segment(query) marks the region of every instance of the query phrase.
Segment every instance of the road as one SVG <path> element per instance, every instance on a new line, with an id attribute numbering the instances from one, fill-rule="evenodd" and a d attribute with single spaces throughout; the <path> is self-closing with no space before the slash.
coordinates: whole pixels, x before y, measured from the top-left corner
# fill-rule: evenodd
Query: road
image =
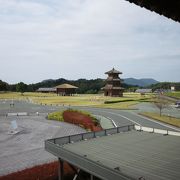
<path id="1" fill-rule="evenodd" d="M 101 108 L 81 107 L 73 107 L 73 106 L 70 108 L 76 108 L 76 109 L 88 111 L 94 114 L 103 116 L 113 120 L 116 124 L 118 126 L 123 126 L 132 124 L 136 124 L 142 126 L 152 127 L 155 128 L 172 130 L 176 131 L 180 131 L 180 128 L 176 128 L 176 127 L 153 120 L 152 119 L 141 116 L 138 114 L 139 110 L 125 110 L 105 109 Z M 69 105 L 68 107 L 60 106 L 46 106 L 38 105 L 20 101 L 16 101 L 15 103 L 15 107 L 11 108 L 9 107 L 9 103 L 7 102 L 3 104 L 1 101 L 0 106 L 0 115 L 5 115 L 6 113 L 19 112 L 26 112 L 30 114 L 37 113 L 35 112 L 44 113 L 49 113 L 54 111 L 63 110 L 69 108 Z M 144 108 L 153 108 L 145 104 L 143 104 Z M 180 114 L 180 112 L 176 110 L 175 114 Z"/>
<path id="2" fill-rule="evenodd" d="M 180 131 L 180 128 L 175 127 L 167 124 L 156 121 L 152 119 L 141 116 L 137 113 L 139 112 L 135 110 L 123 110 L 105 109 L 96 108 L 82 107 L 73 107 L 80 110 L 83 110 L 91 112 L 93 114 L 94 114 L 102 116 L 107 117 L 115 122 L 117 126 L 123 126 L 132 124 L 136 124 L 142 126 L 150 127 L 154 128 L 170 130 L 175 131 Z"/>

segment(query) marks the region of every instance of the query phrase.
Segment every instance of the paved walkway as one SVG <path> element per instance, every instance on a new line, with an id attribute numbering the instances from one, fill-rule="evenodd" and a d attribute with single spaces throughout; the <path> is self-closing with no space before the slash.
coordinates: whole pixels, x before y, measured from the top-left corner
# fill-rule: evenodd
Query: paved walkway
<path id="1" fill-rule="evenodd" d="M 103 116 L 98 115 L 94 115 L 100 122 L 102 128 L 105 129 L 114 128 L 114 126 L 111 119 Z"/>
<path id="2" fill-rule="evenodd" d="M 44 140 L 52 138 L 59 137 L 81 133 L 85 132 L 85 130 L 77 126 L 70 124 L 62 122 L 47 120 L 45 114 L 38 115 L 24 116 L 10 116 L 6 117 L 1 114 L 0 119 L 0 176 L 8 174 L 17 171 L 30 167 L 41 164 L 49 162 L 56 160 L 55 157 L 44 150 Z M 38 105 L 36 110 L 36 105 L 32 105 L 31 109 L 31 104 L 19 103 L 17 106 L 17 102 L 15 105 L 17 109 L 14 108 L 13 111 L 14 113 L 18 109 L 24 112 L 26 107 L 29 112 L 34 112 L 38 111 L 45 112 L 45 110 Z M 9 128 L 10 130 L 12 120 L 16 120 L 18 127 L 20 131 L 18 134 L 12 135 L 8 134 Z M 1 101 L 0 106 L 5 108 L 0 108 L 1 113 L 5 113 L 8 111 L 12 111 L 8 105 L 4 103 L 4 107 Z M 45 107 L 49 113 L 53 107 Z M 24 105 L 21 110 L 20 106 Z M 7 108 L 6 110 L 5 105 Z"/>

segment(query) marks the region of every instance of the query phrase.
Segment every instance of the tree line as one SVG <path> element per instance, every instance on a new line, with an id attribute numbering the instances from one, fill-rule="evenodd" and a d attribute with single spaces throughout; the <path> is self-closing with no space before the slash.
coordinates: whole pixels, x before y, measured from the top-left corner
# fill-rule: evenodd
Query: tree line
<path id="1" fill-rule="evenodd" d="M 9 84 L 0 80 L 0 91 L 4 91 L 23 92 L 34 92 L 40 88 L 54 87 L 59 85 L 62 84 L 67 83 L 78 87 L 78 89 L 76 91 L 77 93 L 82 94 L 96 94 L 102 91 L 101 88 L 105 86 L 106 82 L 105 80 L 99 78 L 97 79 L 93 79 L 89 80 L 85 79 L 72 80 L 68 80 L 61 78 L 60 79 L 52 80 L 45 80 L 41 82 L 33 84 L 25 84 L 24 82 L 20 82 L 16 84 Z M 129 88 L 133 88 L 135 86 L 128 85 L 123 83 L 122 85 L 125 89 Z M 136 86 L 135 88 L 137 88 Z"/>
<path id="2" fill-rule="evenodd" d="M 46 87 L 54 87 L 61 84 L 67 83 L 78 87 L 77 92 L 77 93 L 82 94 L 96 94 L 102 91 L 101 88 L 105 86 L 106 82 L 104 79 L 99 79 L 101 78 L 88 80 L 86 79 L 70 80 L 68 80 L 61 78 L 59 79 L 54 80 L 48 79 L 50 80 L 45 80 L 41 82 L 33 84 L 25 84 L 24 82 L 20 82 L 16 84 L 8 84 L 8 83 L 1 80 L 0 81 L 0 91 L 4 91 L 23 92 L 34 92 L 39 88 Z M 164 82 L 155 84 L 152 85 L 147 87 L 147 88 L 151 88 L 154 90 L 153 91 L 157 89 L 171 89 L 169 88 L 173 85 L 175 85 L 177 90 L 180 90 L 180 82 L 178 83 L 167 82 Z M 138 86 L 130 85 L 123 83 L 122 82 L 122 87 L 124 87 L 126 92 L 127 91 L 135 92 L 135 90 L 139 88 Z"/>
<path id="3" fill-rule="evenodd" d="M 174 86 L 176 90 L 176 91 L 180 91 L 180 82 L 161 82 L 159 83 L 150 85 L 150 86 L 147 87 L 152 89 L 152 91 L 154 91 L 158 89 L 163 89 L 167 90 L 171 89 L 171 86 Z"/>

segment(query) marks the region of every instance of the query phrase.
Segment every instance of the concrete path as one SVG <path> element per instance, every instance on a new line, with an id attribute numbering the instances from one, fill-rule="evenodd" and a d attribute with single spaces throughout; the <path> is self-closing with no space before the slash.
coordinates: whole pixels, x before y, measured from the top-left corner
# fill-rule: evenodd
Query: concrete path
<path id="1" fill-rule="evenodd" d="M 113 128 L 114 127 L 113 120 L 112 120 L 109 118 L 102 116 L 98 115 L 94 115 L 100 122 L 102 128 L 105 129 Z"/>
<path id="2" fill-rule="evenodd" d="M 6 104 L 0 103 L 0 109 L 1 113 L 0 120 L 0 176 L 4 175 L 30 167 L 37 165 L 42 164 L 56 160 L 56 157 L 50 154 L 44 150 L 44 140 L 52 138 L 59 137 L 87 132 L 85 130 L 77 126 L 71 124 L 49 120 L 45 119 L 47 114 L 46 111 L 48 112 L 52 111 L 52 107 L 42 107 L 34 105 L 18 102 L 13 109 L 9 109 L 10 107 Z M 6 114 L 7 111 L 15 112 L 24 111 L 26 110 L 34 114 L 30 116 L 4 116 L 1 114 Z M 8 134 L 9 128 L 10 130 L 12 120 L 16 120 L 20 133 L 12 135 Z M 35 113 L 37 110 L 43 113 L 38 116 Z"/>

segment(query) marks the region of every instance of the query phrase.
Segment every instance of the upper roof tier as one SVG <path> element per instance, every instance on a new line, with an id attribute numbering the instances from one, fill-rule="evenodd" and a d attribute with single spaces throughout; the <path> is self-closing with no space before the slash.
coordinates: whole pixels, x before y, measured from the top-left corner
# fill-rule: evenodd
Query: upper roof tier
<path id="1" fill-rule="evenodd" d="M 113 68 L 113 69 L 107 72 L 104 73 L 106 74 L 122 74 L 122 72 L 118 71 Z"/>

